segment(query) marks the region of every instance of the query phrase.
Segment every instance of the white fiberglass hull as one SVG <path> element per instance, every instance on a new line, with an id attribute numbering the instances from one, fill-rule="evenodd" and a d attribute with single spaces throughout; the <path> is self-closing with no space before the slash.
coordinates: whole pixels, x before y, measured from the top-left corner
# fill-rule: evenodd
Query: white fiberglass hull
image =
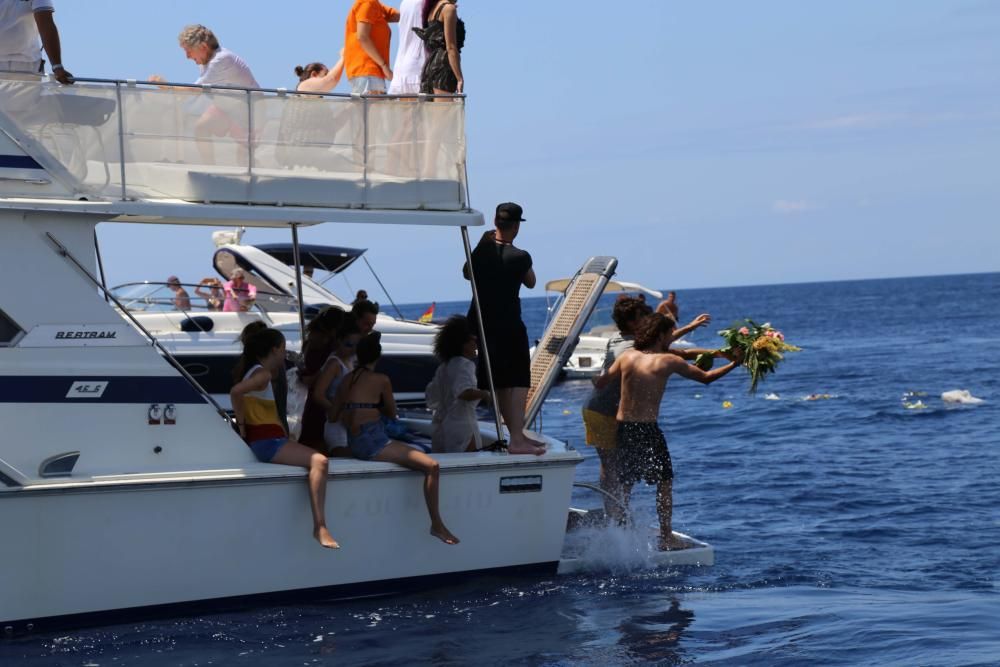
<path id="1" fill-rule="evenodd" d="M 168 605 L 238 602 L 240 598 L 280 594 L 329 597 L 392 589 L 393 584 L 423 577 L 534 565 L 555 571 L 563 544 L 570 491 L 579 454 L 567 452 L 538 457 L 463 454 L 442 456 L 441 511 L 448 526 L 463 542 L 451 547 L 428 535 L 429 522 L 422 495 L 422 476 L 387 464 L 333 460 L 327 498 L 328 525 L 342 549 L 325 550 L 312 539 L 304 470 L 259 464 L 237 470 L 116 479 L 86 484 L 39 485 L 0 494 L 5 536 L 0 552 L 0 625 L 13 631 L 87 621 L 84 617 Z"/>

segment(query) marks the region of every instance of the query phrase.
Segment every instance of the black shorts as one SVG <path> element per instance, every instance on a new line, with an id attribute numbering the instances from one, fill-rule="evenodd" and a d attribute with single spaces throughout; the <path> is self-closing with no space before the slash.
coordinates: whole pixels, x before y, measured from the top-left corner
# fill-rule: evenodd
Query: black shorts
<path id="1" fill-rule="evenodd" d="M 515 388 L 529 388 L 531 384 L 529 343 L 525 325 L 519 320 L 509 326 L 486 331 L 487 344 L 494 384 L 496 389 Z M 489 390 L 484 358 L 479 354 L 477 373 L 479 388 Z"/>
<path id="2" fill-rule="evenodd" d="M 618 422 L 616 458 L 619 469 L 619 480 L 625 484 L 633 484 L 641 480 L 654 484 L 673 479 L 672 463 L 664 434 L 655 422 Z"/>

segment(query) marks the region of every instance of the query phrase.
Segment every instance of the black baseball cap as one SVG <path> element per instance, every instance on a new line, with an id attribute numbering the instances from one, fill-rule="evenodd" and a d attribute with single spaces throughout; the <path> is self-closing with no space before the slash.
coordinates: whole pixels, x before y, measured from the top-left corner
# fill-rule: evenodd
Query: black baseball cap
<path id="1" fill-rule="evenodd" d="M 498 205 L 496 211 L 496 219 L 500 221 L 519 222 L 527 220 L 523 216 L 523 210 L 521 206 L 515 203 L 508 202 Z"/>

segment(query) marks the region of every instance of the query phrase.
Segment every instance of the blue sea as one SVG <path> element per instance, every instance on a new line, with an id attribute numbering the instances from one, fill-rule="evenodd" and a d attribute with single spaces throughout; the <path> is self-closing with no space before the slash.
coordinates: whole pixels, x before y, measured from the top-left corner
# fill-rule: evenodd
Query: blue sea
<path id="1" fill-rule="evenodd" d="M 716 330 L 744 317 L 773 323 L 801 348 L 750 397 L 742 370 L 706 387 L 675 377 L 667 389 L 661 414 L 675 466 L 675 528 L 715 545 L 715 567 L 652 569 L 629 548 L 644 543 L 655 520 L 652 488 L 638 487 L 633 502 L 638 517 L 636 532 L 596 534 L 588 548 L 594 566 L 585 574 L 568 577 L 483 579 L 409 596 L 296 607 L 261 608 L 234 614 L 172 619 L 0 641 L 0 664 L 88 666 L 305 665 L 619 665 L 636 664 L 789 665 L 1000 665 L 1000 274 L 679 291 L 681 320 L 711 312 L 714 324 L 692 335 L 693 343 L 712 347 Z M 588 458 L 576 473 L 580 481 L 597 481 L 596 456 L 584 443 L 579 411 L 590 385 L 573 380 L 555 388 L 544 409 L 544 431 L 579 446 Z M 544 298 L 523 302 L 531 335 L 539 336 L 547 312 Z M 986 401 L 977 405 L 949 405 L 940 394 L 961 388 Z M 580 489 L 575 505 L 599 507 L 595 495 Z M 438 304 L 438 315 L 465 311 L 465 304 Z M 420 315 L 428 304 L 404 307 L 407 316 Z M 607 297 L 597 318 L 606 317 Z"/>

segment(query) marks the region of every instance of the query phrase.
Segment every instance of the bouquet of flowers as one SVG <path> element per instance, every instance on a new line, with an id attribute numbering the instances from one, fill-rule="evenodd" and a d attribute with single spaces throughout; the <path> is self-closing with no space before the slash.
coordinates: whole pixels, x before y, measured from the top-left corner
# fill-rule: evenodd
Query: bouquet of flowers
<path id="1" fill-rule="evenodd" d="M 779 362 L 783 360 L 785 352 L 800 352 L 800 348 L 786 342 L 783 334 L 768 323 L 759 325 L 748 319 L 718 333 L 726 343 L 718 352 L 727 353 L 737 349 L 743 350 L 743 364 L 750 374 L 751 382 L 749 393 L 754 394 L 761 379 L 766 375 L 775 371 Z M 696 357 L 695 364 L 707 371 L 712 366 L 713 355 L 703 354 Z"/>

